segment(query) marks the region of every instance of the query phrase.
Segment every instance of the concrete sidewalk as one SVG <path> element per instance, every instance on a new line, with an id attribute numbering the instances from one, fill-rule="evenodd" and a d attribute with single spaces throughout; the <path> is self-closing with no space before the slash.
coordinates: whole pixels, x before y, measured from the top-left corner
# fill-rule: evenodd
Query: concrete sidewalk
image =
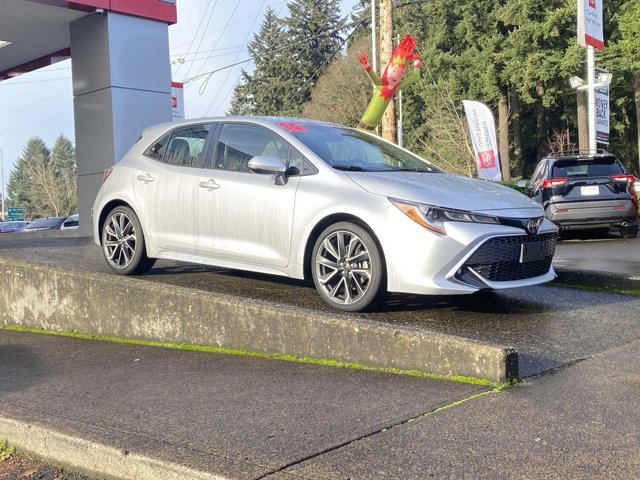
<path id="1" fill-rule="evenodd" d="M 126 479 L 331 479 L 518 478 L 527 479 L 604 478 L 627 479 L 640 477 L 640 403 L 637 360 L 639 340 L 496 393 L 484 387 L 437 380 L 298 364 L 293 363 L 82 340 L 45 335 L 1 331 L 0 340 L 0 435 L 53 462 L 63 462 L 100 478 L 110 476 Z"/>

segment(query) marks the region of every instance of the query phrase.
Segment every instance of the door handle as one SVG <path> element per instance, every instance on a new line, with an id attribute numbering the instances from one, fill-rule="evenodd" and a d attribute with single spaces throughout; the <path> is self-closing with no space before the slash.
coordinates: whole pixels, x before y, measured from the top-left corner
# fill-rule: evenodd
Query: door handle
<path id="1" fill-rule="evenodd" d="M 209 191 L 220 188 L 220 185 L 216 183 L 214 179 L 208 179 L 210 180 L 206 181 L 199 182 L 199 186 Z"/>
<path id="2" fill-rule="evenodd" d="M 144 182 L 146 184 L 155 181 L 155 179 L 150 173 L 146 173 L 143 175 L 139 175 L 137 176 L 137 180 Z"/>

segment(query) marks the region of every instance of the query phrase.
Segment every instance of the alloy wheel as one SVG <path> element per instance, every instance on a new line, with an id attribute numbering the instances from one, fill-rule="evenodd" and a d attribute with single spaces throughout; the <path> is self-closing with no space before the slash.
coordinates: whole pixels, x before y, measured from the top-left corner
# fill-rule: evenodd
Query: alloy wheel
<path id="1" fill-rule="evenodd" d="M 121 212 L 117 212 L 109 217 L 105 226 L 105 236 L 103 246 L 106 258 L 113 268 L 120 269 L 127 268 L 133 260 L 136 252 L 137 242 L 135 225 L 129 216 Z"/>
<path id="2" fill-rule="evenodd" d="M 348 305 L 358 302 L 367 292 L 371 285 L 372 273 L 372 264 L 370 252 L 363 240 L 353 232 L 342 230 L 331 233 L 325 237 L 317 251 L 315 259 L 316 277 L 322 292 L 332 303 Z"/>

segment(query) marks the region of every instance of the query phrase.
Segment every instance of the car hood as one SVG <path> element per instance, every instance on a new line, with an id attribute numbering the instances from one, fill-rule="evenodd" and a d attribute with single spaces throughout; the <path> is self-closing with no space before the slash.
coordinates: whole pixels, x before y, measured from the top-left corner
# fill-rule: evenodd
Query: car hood
<path id="1" fill-rule="evenodd" d="M 358 185 L 371 193 L 415 202 L 468 211 L 483 212 L 509 209 L 530 210 L 530 215 L 543 215 L 542 207 L 529 198 L 513 189 L 490 181 L 472 179 L 456 175 L 443 173 L 399 172 L 345 172 Z"/>

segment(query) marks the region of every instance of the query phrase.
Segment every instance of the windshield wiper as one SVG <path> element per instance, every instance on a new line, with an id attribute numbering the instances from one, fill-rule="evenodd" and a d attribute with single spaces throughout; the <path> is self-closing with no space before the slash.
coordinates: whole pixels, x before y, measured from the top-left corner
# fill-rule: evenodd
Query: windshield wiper
<path id="1" fill-rule="evenodd" d="M 399 168 L 388 168 L 384 170 L 380 170 L 382 171 L 397 172 L 414 172 L 427 173 L 431 173 L 431 171 L 429 170 L 413 168 L 403 168 L 397 167 Z"/>
<path id="2" fill-rule="evenodd" d="M 370 171 L 370 170 L 354 165 L 342 165 L 338 164 L 336 165 L 332 165 L 333 168 L 338 170 L 347 171 L 362 171 L 360 172 Z"/>

